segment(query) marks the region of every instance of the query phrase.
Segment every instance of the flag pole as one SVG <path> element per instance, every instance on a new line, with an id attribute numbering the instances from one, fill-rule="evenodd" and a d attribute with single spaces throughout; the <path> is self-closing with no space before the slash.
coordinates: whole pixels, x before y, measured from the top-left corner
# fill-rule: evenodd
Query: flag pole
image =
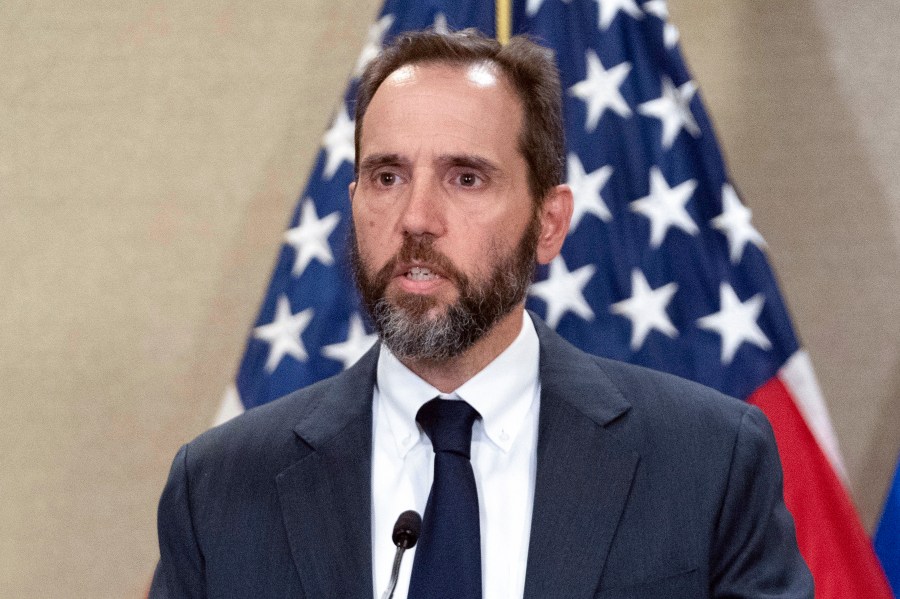
<path id="1" fill-rule="evenodd" d="M 496 36 L 498 41 L 504 45 L 508 43 L 511 35 L 511 0 L 496 0 Z"/>

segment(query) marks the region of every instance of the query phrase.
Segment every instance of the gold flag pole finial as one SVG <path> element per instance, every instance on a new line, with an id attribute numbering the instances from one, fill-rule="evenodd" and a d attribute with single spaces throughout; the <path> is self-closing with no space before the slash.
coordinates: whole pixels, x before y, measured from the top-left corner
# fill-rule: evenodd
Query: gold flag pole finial
<path id="1" fill-rule="evenodd" d="M 511 0 L 496 0 L 496 36 L 498 41 L 504 45 L 508 43 L 511 35 Z"/>

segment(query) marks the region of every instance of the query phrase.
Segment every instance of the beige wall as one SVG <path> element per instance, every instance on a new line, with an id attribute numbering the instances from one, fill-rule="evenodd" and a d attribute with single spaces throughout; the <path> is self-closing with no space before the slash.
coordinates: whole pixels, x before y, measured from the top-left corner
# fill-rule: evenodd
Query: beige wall
<path id="1" fill-rule="evenodd" d="M 0 485 L 0 597 L 136 597 L 145 589 L 155 555 L 154 507 L 175 448 L 208 426 L 240 356 L 289 215 L 380 1 L 325 0 L 236 2 L 70 3 L 9 0 L 0 5 Z M 875 521 L 898 445 L 900 318 L 900 173 L 892 167 L 900 142 L 900 61 L 891 24 L 900 22 L 900 7 L 892 0 L 873 1 L 852 10 L 836 0 L 757 2 L 730 0 L 673 0 L 671 10 L 737 181 L 765 236 L 799 330 L 816 364 L 844 452 L 856 499 L 868 527 Z"/>

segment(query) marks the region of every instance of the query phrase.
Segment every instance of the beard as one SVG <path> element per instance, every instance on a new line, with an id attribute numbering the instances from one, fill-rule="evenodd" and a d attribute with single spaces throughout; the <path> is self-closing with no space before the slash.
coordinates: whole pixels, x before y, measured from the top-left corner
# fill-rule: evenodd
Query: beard
<path id="1" fill-rule="evenodd" d="M 537 241 L 539 234 L 539 221 L 535 214 L 530 221 L 517 245 L 504 256 L 495 243 L 487 257 L 492 270 L 484 278 L 466 276 L 443 254 L 434 249 L 432 236 L 406 236 L 398 253 L 376 273 L 372 273 L 361 257 L 354 227 L 351 233 L 350 256 L 353 273 L 365 307 L 383 343 L 400 359 L 439 362 L 459 356 L 477 342 L 517 305 L 523 301 L 534 274 Z M 429 296 L 402 292 L 396 297 L 389 298 L 385 292 L 399 262 L 422 262 L 437 268 L 457 288 L 458 298 L 441 312 L 439 299 Z"/>

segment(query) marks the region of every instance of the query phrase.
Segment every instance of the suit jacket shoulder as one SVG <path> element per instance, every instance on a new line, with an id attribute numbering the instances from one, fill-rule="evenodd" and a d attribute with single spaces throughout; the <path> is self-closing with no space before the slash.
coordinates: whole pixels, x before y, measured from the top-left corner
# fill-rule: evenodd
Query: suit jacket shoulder
<path id="1" fill-rule="evenodd" d="M 159 504 L 158 519 L 161 561 L 150 597 L 267 597 L 271 596 L 316 597 L 371 597 L 370 492 L 371 401 L 378 350 L 376 346 L 348 371 L 246 413 L 197 437 L 178 451 Z"/>
<path id="2" fill-rule="evenodd" d="M 575 591 L 567 596 L 616 596 L 667 597 L 747 596 L 812 597 L 811 577 L 797 550 L 792 520 L 782 501 L 780 461 L 769 423 L 757 408 L 690 381 L 632 365 L 608 360 L 580 352 L 533 316 L 541 343 L 541 406 L 536 493 L 526 596 L 551 596 L 560 583 Z M 570 557 L 575 550 L 584 561 L 573 566 Z M 537 514 L 556 514 L 548 526 Z M 561 523 L 560 510 L 570 522 Z"/>
<path id="3" fill-rule="evenodd" d="M 355 417 L 371 414 L 371 395 L 375 380 L 375 368 L 379 349 L 375 346 L 351 368 L 337 375 L 296 391 L 262 406 L 256 407 L 225 423 L 202 433 L 190 445 L 195 452 L 223 457 L 234 452 L 252 456 L 261 450 L 269 460 L 283 445 L 292 445 L 297 436 L 312 447 L 325 443 L 340 433 L 342 428 Z"/>

